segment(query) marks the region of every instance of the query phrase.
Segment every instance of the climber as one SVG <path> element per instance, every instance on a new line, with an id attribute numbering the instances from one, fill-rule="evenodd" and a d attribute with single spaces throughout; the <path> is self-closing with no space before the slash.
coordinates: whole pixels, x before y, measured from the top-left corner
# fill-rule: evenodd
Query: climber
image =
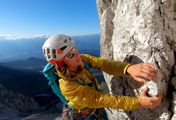
<path id="1" fill-rule="evenodd" d="M 157 73 L 153 64 L 144 64 L 146 63 L 135 64 L 135 65 L 118 61 L 112 61 L 104 59 L 100 57 L 96 57 L 88 54 L 80 54 L 76 49 L 74 40 L 70 37 L 65 35 L 53 35 L 46 40 L 42 47 L 44 55 L 46 58 L 46 60 L 54 66 L 60 79 L 58 81 L 61 92 L 65 98 L 68 102 L 68 106 L 72 109 L 71 115 L 72 119 L 76 120 L 83 119 L 98 119 L 98 118 L 106 120 L 107 118 L 105 110 L 102 108 L 108 108 L 130 110 L 134 110 L 140 108 L 148 108 L 152 109 L 158 107 L 161 102 L 162 96 L 158 96 L 150 97 L 147 96 L 147 88 L 138 97 L 122 96 L 112 95 L 105 90 L 101 89 L 100 82 L 99 84 L 97 79 L 85 66 L 86 62 L 91 68 L 98 69 L 107 73 L 111 75 L 118 76 L 122 76 L 129 75 L 135 80 L 139 82 L 143 83 L 147 80 L 151 80 L 155 78 Z"/>

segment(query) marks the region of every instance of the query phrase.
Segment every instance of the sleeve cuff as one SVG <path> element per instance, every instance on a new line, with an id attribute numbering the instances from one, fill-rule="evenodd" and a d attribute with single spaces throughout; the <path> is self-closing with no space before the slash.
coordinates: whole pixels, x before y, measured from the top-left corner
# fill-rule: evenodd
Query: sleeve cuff
<path id="1" fill-rule="evenodd" d="M 127 71 L 128 67 L 129 67 L 133 64 L 127 64 L 125 68 L 124 69 L 123 74 L 126 75 L 127 75 Z"/>

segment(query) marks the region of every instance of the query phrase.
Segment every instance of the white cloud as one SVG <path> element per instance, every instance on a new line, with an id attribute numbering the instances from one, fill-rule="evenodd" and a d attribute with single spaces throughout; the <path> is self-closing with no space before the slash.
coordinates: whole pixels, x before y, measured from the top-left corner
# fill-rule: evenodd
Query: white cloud
<path id="1" fill-rule="evenodd" d="M 48 38 L 49 36 L 50 35 L 43 34 L 39 34 L 27 36 L 21 36 L 9 34 L 0 34 L 0 39 L 11 40 L 23 39 L 27 39 L 40 38 Z"/>

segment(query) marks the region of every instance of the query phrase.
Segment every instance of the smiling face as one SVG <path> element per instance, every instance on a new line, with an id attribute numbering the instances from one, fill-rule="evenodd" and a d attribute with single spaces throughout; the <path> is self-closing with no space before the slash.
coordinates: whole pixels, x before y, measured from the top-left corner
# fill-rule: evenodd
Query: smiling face
<path id="1" fill-rule="evenodd" d="M 78 50 L 77 52 L 74 48 L 64 57 L 65 64 L 66 63 L 71 71 L 78 72 L 78 69 L 81 67 L 83 67 L 83 65 L 81 57 L 79 53 L 78 54 Z"/>

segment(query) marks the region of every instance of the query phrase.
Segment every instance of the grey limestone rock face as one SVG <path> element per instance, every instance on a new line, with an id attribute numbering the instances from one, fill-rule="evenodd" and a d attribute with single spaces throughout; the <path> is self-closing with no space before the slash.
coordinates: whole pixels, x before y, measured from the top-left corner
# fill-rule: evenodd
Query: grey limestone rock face
<path id="1" fill-rule="evenodd" d="M 176 84 L 176 80 L 174 76 L 176 76 L 175 57 L 176 59 L 176 0 L 97 0 L 97 7 L 100 21 L 101 31 L 101 56 L 107 59 L 112 60 L 118 60 L 128 62 L 133 64 L 140 63 L 150 63 L 155 64 L 156 68 L 158 72 L 157 78 L 153 80 L 155 84 L 151 85 L 154 89 L 152 89 L 151 94 L 156 94 L 156 93 L 164 95 L 164 99 L 160 107 L 156 109 L 152 110 L 148 109 L 139 109 L 134 111 L 128 112 L 121 110 L 112 110 L 113 114 L 108 112 L 109 118 L 113 120 L 118 119 L 127 120 L 125 119 L 144 120 L 175 120 L 176 112 L 170 108 L 175 108 L 175 99 L 173 99 L 172 92 L 175 92 Z M 142 86 L 140 83 L 136 82 L 130 78 L 123 77 L 117 78 L 113 77 L 104 73 L 105 78 L 111 90 L 111 93 L 117 95 L 123 95 L 138 96 L 140 92 Z M 174 89 L 169 90 L 171 83 Z M 171 95 L 172 97 L 167 97 Z"/>

